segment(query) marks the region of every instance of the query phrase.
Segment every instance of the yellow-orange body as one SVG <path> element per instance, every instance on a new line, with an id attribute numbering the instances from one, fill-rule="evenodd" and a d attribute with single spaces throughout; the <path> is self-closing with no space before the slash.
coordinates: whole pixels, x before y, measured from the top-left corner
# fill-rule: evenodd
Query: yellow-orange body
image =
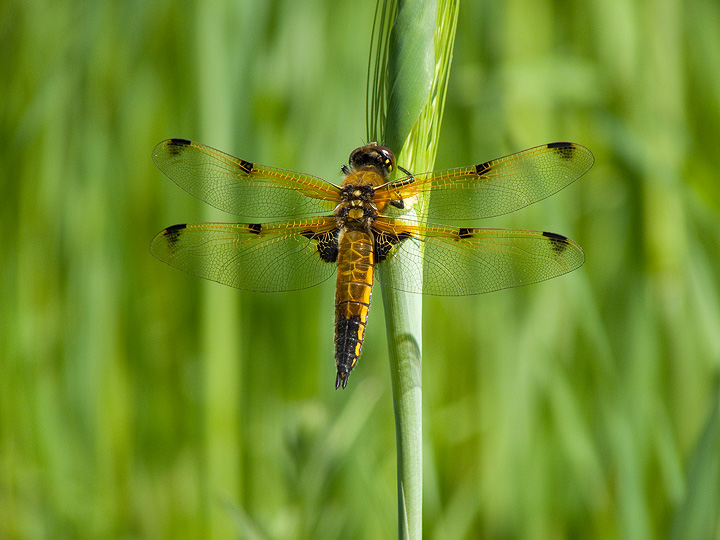
<path id="1" fill-rule="evenodd" d="M 341 384 L 347 379 L 347 375 L 354 367 L 360 354 L 363 341 L 372 292 L 374 259 L 373 254 L 373 234 L 362 230 L 341 230 L 339 236 L 336 298 L 335 305 L 336 335 L 335 339 L 336 351 L 336 363 Z"/>
<path id="2" fill-rule="evenodd" d="M 372 143 L 356 150 L 350 157 L 350 167 L 343 169 L 346 175 L 342 184 L 341 194 L 342 198 L 334 213 L 339 232 L 337 242 L 337 280 L 335 310 L 335 353 L 337 372 L 336 387 L 347 385 L 348 376 L 356 364 L 361 351 L 372 293 L 374 265 L 376 261 L 375 237 L 372 228 L 379 213 L 385 209 L 387 202 L 379 204 L 373 201 L 375 188 L 386 183 L 390 172 L 394 169 L 395 163 L 391 153 L 382 147 Z"/>

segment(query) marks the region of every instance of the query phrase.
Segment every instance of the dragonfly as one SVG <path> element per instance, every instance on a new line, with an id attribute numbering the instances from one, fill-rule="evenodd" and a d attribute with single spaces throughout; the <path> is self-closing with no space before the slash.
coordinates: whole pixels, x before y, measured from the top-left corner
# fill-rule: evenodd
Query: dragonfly
<path id="1" fill-rule="evenodd" d="M 248 291 L 275 292 L 305 289 L 336 276 L 335 315 L 335 388 L 345 387 L 362 351 L 376 266 L 390 287 L 410 293 L 447 296 L 473 295 L 543 281 L 569 272 L 583 265 L 585 257 L 581 247 L 568 237 L 553 232 L 435 225 L 429 221 L 475 220 L 509 213 L 552 195 L 585 174 L 593 166 L 594 156 L 585 146 L 569 142 L 553 142 L 471 166 L 414 174 L 397 165 L 392 150 L 373 142 L 353 150 L 346 165 L 341 166 L 343 178 L 339 185 L 314 176 L 246 161 L 191 140 L 175 138 L 160 142 L 151 155 L 156 166 L 185 191 L 221 210 L 246 218 L 244 223 L 182 223 L 165 228 L 152 240 L 151 251 L 156 258 L 189 274 Z"/>

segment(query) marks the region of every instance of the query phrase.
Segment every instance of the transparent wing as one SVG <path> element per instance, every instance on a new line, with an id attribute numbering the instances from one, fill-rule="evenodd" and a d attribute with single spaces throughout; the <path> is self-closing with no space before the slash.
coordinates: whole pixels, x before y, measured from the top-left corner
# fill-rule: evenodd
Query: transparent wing
<path id="1" fill-rule="evenodd" d="M 570 239 L 554 233 L 539 231 L 452 227 L 399 224 L 391 220 L 381 219 L 376 222 L 376 243 L 380 246 L 378 251 L 386 250 L 381 276 L 391 287 L 413 293 L 447 296 L 455 296 L 477 294 L 539 282 L 570 272 L 584 264 L 584 255 L 580 246 Z"/>
<path id="2" fill-rule="evenodd" d="M 396 210 L 399 200 L 405 200 L 405 208 L 414 207 L 419 221 L 427 219 L 452 220 L 471 220 L 485 218 L 509 213 L 543 199 L 562 189 L 577 179 L 590 169 L 594 162 L 593 154 L 586 147 L 573 143 L 559 142 L 539 146 L 476 165 L 415 175 L 398 180 L 376 190 L 375 197 L 376 202 L 388 201 L 394 204 L 388 208 L 388 215 L 402 215 L 402 210 Z M 430 194 L 429 206 L 425 210 L 417 204 L 417 195 Z"/>
<path id="3" fill-rule="evenodd" d="M 157 144 L 151 157 L 160 170 L 182 188 L 194 196 L 224 211 L 249 218 L 266 218 L 273 219 L 315 215 L 327 213 L 333 209 L 339 199 L 339 187 L 316 177 L 286 170 L 264 166 L 243 160 L 204 145 L 184 139 L 170 139 Z"/>
<path id="4" fill-rule="evenodd" d="M 260 292 L 275 292 L 302 289 L 316 285 L 333 275 L 336 270 L 332 254 L 337 252 L 337 229 L 333 218 L 261 224 L 215 223 L 184 224 L 172 226 L 160 232 L 152 241 L 151 250 L 154 256 L 166 263 L 190 274 L 244 290 Z"/>

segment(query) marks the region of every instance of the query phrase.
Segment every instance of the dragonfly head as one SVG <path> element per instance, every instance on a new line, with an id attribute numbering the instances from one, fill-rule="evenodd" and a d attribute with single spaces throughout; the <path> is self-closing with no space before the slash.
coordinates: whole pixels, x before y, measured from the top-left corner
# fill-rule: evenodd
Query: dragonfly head
<path id="1" fill-rule="evenodd" d="M 387 179 L 390 173 L 395 170 L 396 164 L 394 155 L 390 149 L 373 142 L 365 146 L 359 147 L 350 154 L 349 163 L 351 171 L 366 170 L 371 170 L 375 171 L 382 176 Z"/>

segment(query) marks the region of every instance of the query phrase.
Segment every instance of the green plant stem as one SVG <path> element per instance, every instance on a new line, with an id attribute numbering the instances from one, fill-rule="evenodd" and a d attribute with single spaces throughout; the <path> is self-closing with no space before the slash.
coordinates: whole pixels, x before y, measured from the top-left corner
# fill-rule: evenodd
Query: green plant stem
<path id="1" fill-rule="evenodd" d="M 202 374 L 204 402 L 203 432 L 205 453 L 202 460 L 203 494 L 202 502 L 205 534 L 210 538 L 233 536 L 232 522 L 225 518 L 226 510 L 216 502 L 218 497 L 234 500 L 241 495 L 237 486 L 242 477 L 240 453 L 243 443 L 239 427 L 241 423 L 238 399 L 241 394 L 240 383 L 241 370 L 240 338 L 236 330 L 239 326 L 239 296 L 229 294 L 213 283 L 205 282 L 203 286 L 202 333 Z M 232 88 L 225 66 L 230 63 L 226 46 L 228 26 L 222 25 L 225 15 L 222 3 L 214 1 L 203 5 L 206 9 L 198 9 L 197 24 L 198 45 L 196 58 L 200 75 L 199 94 L 202 140 L 215 140 L 221 142 L 223 147 L 233 148 L 232 142 L 237 133 L 232 122 L 235 105 Z M 207 221 L 216 221 L 223 218 L 216 209 L 205 208 Z"/>
<path id="2" fill-rule="evenodd" d="M 398 164 L 411 171 L 422 172 L 430 170 L 435 160 L 457 20 L 458 0 L 407 0 L 395 2 L 379 0 L 371 49 L 368 88 L 368 139 L 381 141 L 397 153 Z M 399 538 L 422 538 L 422 296 L 400 292 L 380 264 L 379 271 L 383 298 L 395 413 L 395 430 L 397 438 L 398 520 Z M 422 242 L 408 240 L 407 250 L 417 250 L 414 260 L 422 258 Z M 411 272 L 418 272 L 417 265 L 410 264 L 393 275 L 409 276 Z M 395 260 L 396 269 L 403 264 L 403 260 Z M 413 279 L 422 279 L 422 275 L 413 275 Z M 418 203 L 428 205 L 427 199 Z"/>
<path id="3" fill-rule="evenodd" d="M 388 279 L 383 279 L 380 269 L 392 383 L 396 430 L 398 503 L 398 538 L 403 539 L 422 539 L 422 378 L 421 374 L 422 328 L 422 297 L 401 292 L 392 288 Z M 432 81 L 432 67 L 435 59 L 433 33 L 436 6 L 435 2 L 410 0 L 399 2 L 390 38 L 388 61 L 388 108 L 384 142 L 396 150 L 402 147 L 427 101 Z"/>
<path id="4" fill-rule="evenodd" d="M 432 166 L 436 152 L 457 17 L 457 0 L 405 0 L 395 4 L 385 3 L 379 19 L 378 53 L 370 59 L 375 62 L 374 96 L 369 96 L 370 109 L 381 115 L 382 104 L 387 104 L 384 129 L 377 129 L 383 123 L 369 117 L 369 134 L 371 139 L 379 139 L 398 153 L 398 164 L 412 171 L 428 171 Z M 399 292 L 379 267 L 385 313 L 396 423 L 399 539 L 420 539 L 422 535 L 422 296 Z M 389 36 L 382 32 L 392 12 L 396 13 Z M 416 241 L 412 246 L 421 258 L 422 244 Z M 407 268 L 401 275 L 417 272 L 417 268 Z M 387 87 L 386 99 L 382 94 Z"/>
<path id="5" fill-rule="evenodd" d="M 711 538 L 717 533 L 720 522 L 718 511 L 720 504 L 720 455 L 720 445 L 720 385 L 716 384 L 714 399 L 702 433 L 690 457 L 687 478 L 686 493 L 675 513 L 669 537 L 672 540 L 679 540 L 685 538 Z"/>
<path id="6" fill-rule="evenodd" d="M 422 396 L 421 375 L 422 325 L 422 297 L 397 291 L 386 285 L 386 281 L 382 280 L 382 291 L 386 317 L 386 330 L 388 342 L 396 426 L 397 457 L 398 510 L 399 538 L 422 538 Z"/>

